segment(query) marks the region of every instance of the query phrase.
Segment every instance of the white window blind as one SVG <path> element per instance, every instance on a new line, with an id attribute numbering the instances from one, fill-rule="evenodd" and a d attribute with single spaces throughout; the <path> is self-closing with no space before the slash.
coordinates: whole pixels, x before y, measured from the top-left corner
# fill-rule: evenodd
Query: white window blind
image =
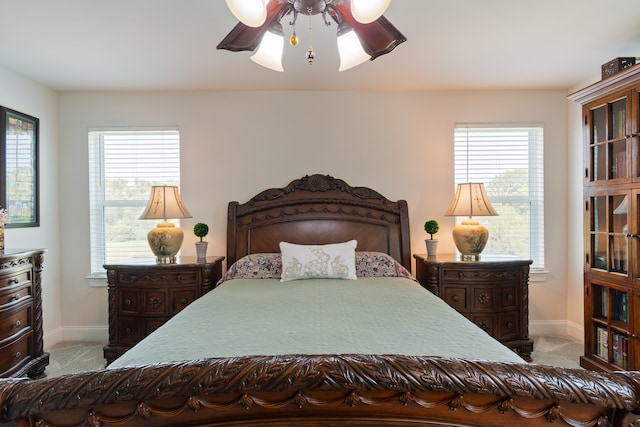
<path id="1" fill-rule="evenodd" d="M 483 182 L 491 202 L 499 216 L 474 218 L 489 229 L 489 240 L 483 254 L 508 254 L 533 260 L 532 268 L 544 268 L 544 191 L 543 130 L 542 126 L 526 125 L 495 125 L 457 124 L 455 130 L 455 184 L 469 182 Z"/>
<path id="2" fill-rule="evenodd" d="M 151 221 L 138 219 L 145 207 L 153 185 L 180 185 L 180 141 L 177 127 L 159 129 L 153 128 L 117 129 L 90 129 L 88 136 L 89 148 L 91 272 L 92 276 L 101 276 L 105 274 L 103 264 L 130 257 L 153 257 L 146 238 L 148 231 L 156 225 Z"/>

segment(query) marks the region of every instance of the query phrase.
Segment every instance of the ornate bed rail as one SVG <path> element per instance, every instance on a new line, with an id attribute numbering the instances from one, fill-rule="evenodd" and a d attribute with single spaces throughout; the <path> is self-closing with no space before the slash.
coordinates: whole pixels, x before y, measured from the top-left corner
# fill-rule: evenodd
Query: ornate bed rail
<path id="1" fill-rule="evenodd" d="M 561 369 L 547 366 L 427 357 L 414 357 L 395 355 L 328 355 L 312 356 L 288 355 L 284 356 L 223 358 L 154 365 L 123 369 L 103 370 L 39 380 L 15 379 L 0 380 L 0 397 L 3 409 L 0 421 L 39 426 L 184 425 L 235 425 L 290 425 L 355 424 L 365 422 L 377 425 L 455 425 L 470 426 L 537 425 L 548 424 L 577 426 L 640 425 L 638 410 L 640 372 L 601 374 L 579 369 Z"/>

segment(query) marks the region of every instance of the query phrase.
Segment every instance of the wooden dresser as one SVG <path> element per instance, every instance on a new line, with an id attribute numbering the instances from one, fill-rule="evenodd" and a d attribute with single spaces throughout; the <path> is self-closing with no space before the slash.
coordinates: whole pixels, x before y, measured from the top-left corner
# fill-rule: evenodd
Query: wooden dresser
<path id="1" fill-rule="evenodd" d="M 24 249 L 16 250 L 6 249 L 0 255 L 0 377 L 16 377 L 28 375 L 34 378 L 42 377 L 49 362 L 49 354 L 43 351 L 42 283 L 42 274 L 45 249 Z"/>
<path id="2" fill-rule="evenodd" d="M 531 353 L 533 349 L 533 341 L 528 334 L 528 290 L 529 268 L 532 261 L 507 257 L 482 256 L 481 261 L 462 261 L 454 254 L 440 254 L 434 257 L 416 254 L 416 277 L 422 286 L 441 298 L 448 304 L 506 346 L 512 349 L 527 361 L 531 361 Z"/>
<path id="3" fill-rule="evenodd" d="M 194 257 L 179 257 L 175 264 L 156 264 L 155 259 L 127 259 L 114 264 L 105 264 L 104 267 L 107 271 L 109 310 L 109 343 L 104 348 L 104 356 L 109 364 L 196 299 L 215 287 L 222 274 L 222 262 L 225 257 L 207 257 L 205 261 Z"/>

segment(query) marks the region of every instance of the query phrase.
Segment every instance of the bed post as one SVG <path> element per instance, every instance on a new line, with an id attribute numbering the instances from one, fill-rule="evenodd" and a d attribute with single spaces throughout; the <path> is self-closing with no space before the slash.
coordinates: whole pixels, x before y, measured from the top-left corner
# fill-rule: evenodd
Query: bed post
<path id="1" fill-rule="evenodd" d="M 236 201 L 231 201 L 228 206 L 227 231 L 227 254 L 226 258 L 227 262 L 227 268 L 237 261 L 236 256 L 236 252 L 237 224 L 237 210 L 239 203 Z"/>

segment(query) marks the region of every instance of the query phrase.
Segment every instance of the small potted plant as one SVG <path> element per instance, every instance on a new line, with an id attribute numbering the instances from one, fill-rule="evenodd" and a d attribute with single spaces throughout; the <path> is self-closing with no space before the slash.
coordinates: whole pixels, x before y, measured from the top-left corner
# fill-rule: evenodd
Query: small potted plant
<path id="1" fill-rule="evenodd" d="M 203 223 L 199 222 L 194 225 L 193 231 L 195 236 L 199 237 L 200 241 L 195 243 L 196 249 L 197 258 L 202 259 L 206 258 L 206 255 L 208 242 L 202 240 L 208 234 L 209 230 L 208 224 Z"/>
<path id="2" fill-rule="evenodd" d="M 425 231 L 430 235 L 430 239 L 425 239 L 426 246 L 427 250 L 427 256 L 435 256 L 437 252 L 437 248 L 438 240 L 433 238 L 433 235 L 439 231 L 439 223 L 435 220 L 429 220 L 425 222 L 424 227 Z"/>

